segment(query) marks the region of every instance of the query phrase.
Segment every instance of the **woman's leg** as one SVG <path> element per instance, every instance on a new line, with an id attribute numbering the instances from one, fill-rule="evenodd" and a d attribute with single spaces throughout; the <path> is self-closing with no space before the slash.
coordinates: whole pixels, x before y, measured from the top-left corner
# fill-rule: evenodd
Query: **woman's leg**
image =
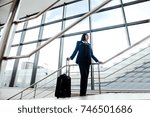
<path id="1" fill-rule="evenodd" d="M 79 65 L 81 78 L 80 81 L 80 96 L 85 96 L 86 95 L 87 87 L 88 79 L 89 69 L 89 65 L 84 64 L 86 65 L 82 64 L 81 64 Z"/>

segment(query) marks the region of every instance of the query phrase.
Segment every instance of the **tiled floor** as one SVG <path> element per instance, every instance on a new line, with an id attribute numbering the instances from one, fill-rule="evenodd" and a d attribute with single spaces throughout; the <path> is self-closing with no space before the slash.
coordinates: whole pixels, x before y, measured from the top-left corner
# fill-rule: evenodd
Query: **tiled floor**
<path id="1" fill-rule="evenodd" d="M 65 99 L 75 100 L 73 99 L 78 100 L 150 100 L 150 93 L 105 93 L 97 95 L 93 95 L 83 96 L 84 97 L 77 96 L 69 98 L 67 98 Z"/>

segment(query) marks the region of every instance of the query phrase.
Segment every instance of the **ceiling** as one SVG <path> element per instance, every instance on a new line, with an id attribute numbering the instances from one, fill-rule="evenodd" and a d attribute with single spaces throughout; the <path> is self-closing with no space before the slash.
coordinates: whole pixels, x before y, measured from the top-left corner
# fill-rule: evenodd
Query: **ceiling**
<path id="1" fill-rule="evenodd" d="M 28 15 L 34 14 L 43 10 L 48 7 L 57 0 L 21 0 L 20 5 L 20 9 L 18 13 L 19 13 L 18 15 L 18 19 L 24 17 Z M 7 20 L 7 18 L 9 14 L 10 10 L 14 0 L 0 0 L 0 26 L 4 24 L 5 24 L 5 23 Z M 64 3 L 64 2 L 66 3 L 74 1 L 78 1 L 76 0 L 61 0 L 53 7 L 55 7 Z"/>

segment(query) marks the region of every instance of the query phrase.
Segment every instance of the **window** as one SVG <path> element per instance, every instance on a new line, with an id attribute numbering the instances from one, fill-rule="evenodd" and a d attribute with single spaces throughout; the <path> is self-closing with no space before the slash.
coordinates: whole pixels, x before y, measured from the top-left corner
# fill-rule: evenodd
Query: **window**
<path id="1" fill-rule="evenodd" d="M 92 15 L 92 25 L 94 29 L 97 28 L 106 27 L 107 26 L 111 26 L 119 24 L 123 24 L 124 23 L 123 16 L 121 8 L 117 8 L 117 9 L 107 11 L 98 13 Z"/>
<path id="2" fill-rule="evenodd" d="M 1 86 L 9 86 L 9 84 L 13 70 L 13 68 L 15 60 L 14 59 L 12 60 L 8 60 L 7 63 L 6 68 L 4 72 L 0 74 L 1 78 L 1 82 L 0 80 L 1 83 Z M 17 51 L 18 47 L 12 47 L 10 52 L 9 56 L 16 56 Z"/>
<path id="3" fill-rule="evenodd" d="M 34 56 L 36 55 L 32 55 L 32 56 L 28 58 L 24 58 L 19 60 L 19 63 L 16 75 L 15 84 L 16 87 L 26 87 L 30 85 L 30 82 L 32 74 L 34 60 Z M 23 46 L 21 55 L 25 55 L 28 54 L 36 48 L 36 44 L 27 44 L 29 45 L 25 45 Z"/>
<path id="4" fill-rule="evenodd" d="M 19 23 L 17 26 L 17 27 L 16 31 L 21 30 L 23 29 L 24 23 L 23 21 L 23 23 Z"/>
<path id="5" fill-rule="evenodd" d="M 126 33 L 125 28 L 116 28 L 118 29 L 113 29 L 104 31 L 96 32 L 93 33 L 93 52 L 97 58 L 101 61 L 105 61 L 128 47 L 126 36 Z"/>
<path id="6" fill-rule="evenodd" d="M 71 4 L 67 5 L 67 8 L 66 17 L 72 16 L 84 13 L 89 11 L 88 8 L 88 0 L 85 0 Z"/>
<path id="7" fill-rule="evenodd" d="M 40 50 L 40 54 L 38 64 L 36 78 L 36 80 L 38 80 L 51 73 L 57 70 L 58 68 L 58 64 L 59 48 L 59 41 L 61 40 L 57 39 L 53 41 L 49 44 Z"/>
<path id="8" fill-rule="evenodd" d="M 25 36 L 24 42 L 29 42 L 33 41 L 38 40 L 39 30 L 39 28 L 34 28 L 36 29 L 27 30 Z"/>
<path id="9" fill-rule="evenodd" d="M 45 23 L 53 21 L 60 19 L 62 19 L 62 12 L 63 14 L 62 10 L 63 12 L 63 7 L 59 7 L 61 8 L 58 8 L 51 10 L 47 12 L 46 11 L 46 16 Z"/>
<path id="10" fill-rule="evenodd" d="M 85 19 L 76 25 L 74 26 L 65 33 L 65 34 L 78 32 L 82 31 L 89 30 L 89 19 L 87 18 Z M 79 19 L 73 19 L 71 20 L 66 21 L 66 28 L 71 25 Z"/>
<path id="11" fill-rule="evenodd" d="M 15 34 L 12 45 L 15 44 L 19 44 L 20 42 L 22 32 L 18 33 L 15 33 Z"/>
<path id="12" fill-rule="evenodd" d="M 123 0 L 123 3 L 126 3 L 134 1 L 139 1 L 137 0 Z"/>
<path id="13" fill-rule="evenodd" d="M 4 28 L 0 29 L 0 40 L 1 40 L 3 29 Z"/>
<path id="14" fill-rule="evenodd" d="M 64 48 L 63 55 L 64 53 L 63 60 L 63 65 L 66 65 L 66 58 L 69 57 L 70 57 L 76 46 L 76 42 L 81 40 L 81 36 L 83 35 L 79 35 L 77 36 L 65 37 L 64 42 Z M 76 59 L 75 57 L 73 61 L 70 61 L 74 64 L 76 60 Z"/>
<path id="15" fill-rule="evenodd" d="M 143 20 L 148 19 L 150 19 L 150 12 L 149 14 L 150 8 L 150 2 L 145 2 L 143 3 L 132 5 L 125 7 L 125 11 L 127 22 L 131 22 Z"/>
<path id="16" fill-rule="evenodd" d="M 131 44 L 133 44 L 141 40 L 150 34 L 150 23 L 145 23 L 147 24 L 143 24 L 131 26 L 128 27 L 131 40 Z"/>
<path id="17" fill-rule="evenodd" d="M 104 2 L 106 0 L 91 0 L 91 5 L 92 9 Z M 104 6 L 102 7 L 104 8 L 117 5 L 120 4 L 120 0 L 113 0 Z"/>
<path id="18" fill-rule="evenodd" d="M 28 26 L 29 27 L 31 27 L 36 26 L 40 24 L 41 24 L 41 22 L 42 16 L 40 16 L 34 19 L 30 20 L 29 19 Z"/>
<path id="19" fill-rule="evenodd" d="M 47 38 L 52 37 L 59 33 L 61 30 L 61 23 L 54 23 L 56 24 L 52 24 L 50 25 L 44 26 L 43 37 L 41 38 Z"/>

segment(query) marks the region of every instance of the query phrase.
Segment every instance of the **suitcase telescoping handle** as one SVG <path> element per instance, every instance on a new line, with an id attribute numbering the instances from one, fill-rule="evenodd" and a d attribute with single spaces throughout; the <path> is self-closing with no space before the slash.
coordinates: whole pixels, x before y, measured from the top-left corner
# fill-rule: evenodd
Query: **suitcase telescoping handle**
<path id="1" fill-rule="evenodd" d="M 70 76 L 70 66 L 69 61 L 70 60 L 66 59 L 66 75 Z"/>

